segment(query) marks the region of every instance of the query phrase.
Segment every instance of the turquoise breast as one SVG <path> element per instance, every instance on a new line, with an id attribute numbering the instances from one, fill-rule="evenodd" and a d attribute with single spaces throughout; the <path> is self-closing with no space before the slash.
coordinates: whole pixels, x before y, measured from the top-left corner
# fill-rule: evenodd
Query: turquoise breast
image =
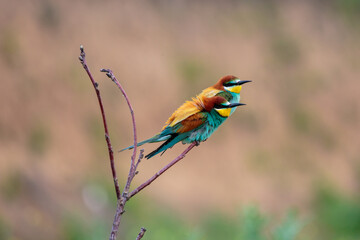
<path id="1" fill-rule="evenodd" d="M 195 141 L 199 142 L 204 141 L 212 135 L 212 134 L 226 119 L 218 114 L 215 110 L 210 111 L 212 112 L 207 113 L 207 120 L 200 126 L 192 131 L 187 138 L 183 140 L 183 143 L 191 143 Z"/>

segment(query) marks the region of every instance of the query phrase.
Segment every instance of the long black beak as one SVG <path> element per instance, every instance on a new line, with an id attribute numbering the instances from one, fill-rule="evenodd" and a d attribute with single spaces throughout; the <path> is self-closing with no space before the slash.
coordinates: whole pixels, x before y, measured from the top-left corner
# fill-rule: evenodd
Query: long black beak
<path id="1" fill-rule="evenodd" d="M 250 80 L 243 80 L 238 82 L 237 81 L 236 85 L 241 85 L 249 82 L 253 82 Z"/>
<path id="2" fill-rule="evenodd" d="M 233 103 L 225 106 L 223 105 L 217 105 L 216 107 L 217 109 L 221 109 L 232 108 L 244 105 L 247 105 L 243 103 Z"/>
<path id="3" fill-rule="evenodd" d="M 243 103 L 233 103 L 228 106 L 226 107 L 228 108 L 232 108 L 240 106 L 247 105 Z"/>

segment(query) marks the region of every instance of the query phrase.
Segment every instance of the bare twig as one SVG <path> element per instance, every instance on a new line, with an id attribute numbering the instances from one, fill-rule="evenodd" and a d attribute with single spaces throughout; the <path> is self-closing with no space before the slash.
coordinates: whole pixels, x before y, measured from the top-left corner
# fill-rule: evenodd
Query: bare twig
<path id="1" fill-rule="evenodd" d="M 120 224 L 122 214 L 125 212 L 124 208 L 128 198 L 127 196 L 130 188 L 131 183 L 136 173 L 136 169 L 138 165 L 137 163 L 135 166 L 135 161 L 137 149 L 137 142 L 136 123 L 133 109 L 130 102 L 128 97 L 125 91 L 110 69 L 101 69 L 100 72 L 105 72 L 108 77 L 116 84 L 122 93 L 128 105 L 131 114 L 132 120 L 133 130 L 134 142 L 134 146 L 133 153 L 131 158 L 131 162 L 128 176 L 126 184 L 119 200 L 118 200 L 116 212 L 113 223 L 112 230 L 110 236 L 110 240 L 112 240 L 116 239 L 117 232 Z"/>
<path id="2" fill-rule="evenodd" d="M 125 211 L 124 209 L 125 205 L 122 200 L 118 200 L 117 203 L 117 205 L 115 215 L 114 217 L 112 229 L 110 235 L 109 240 L 116 240 L 116 238 L 120 223 L 121 219 L 122 216 Z"/>
<path id="3" fill-rule="evenodd" d="M 98 88 L 98 83 L 94 81 L 86 62 L 84 47 L 81 44 L 80 49 L 80 54 L 79 59 L 83 67 L 87 73 L 91 81 L 96 92 L 99 104 L 101 111 L 103 122 L 105 134 L 105 137 L 107 144 L 109 154 L 110 162 L 113 178 L 116 194 L 118 201 L 120 198 L 120 190 L 118 182 L 118 180 L 114 163 L 114 157 L 111 143 L 108 131 L 107 123 L 104 109 L 99 89 Z"/>
<path id="4" fill-rule="evenodd" d="M 146 229 L 145 228 L 141 228 L 141 230 L 136 239 L 136 240 L 140 240 L 144 235 L 146 231 Z"/>
<path id="5" fill-rule="evenodd" d="M 144 149 L 141 149 L 139 155 L 138 160 L 135 166 L 135 175 L 139 172 L 137 171 L 136 171 L 138 166 L 143 158 L 144 156 L 143 152 L 144 154 Z"/>
<path id="6" fill-rule="evenodd" d="M 185 157 L 185 156 L 193 147 L 198 145 L 197 141 L 193 143 L 186 149 L 176 158 L 171 162 L 164 167 L 153 176 L 145 182 L 139 186 L 129 194 L 129 190 L 131 185 L 132 180 L 137 173 L 137 168 L 143 158 L 143 149 L 141 149 L 136 164 L 135 162 L 137 147 L 137 142 L 136 125 L 133 108 L 132 107 L 126 93 L 123 88 L 119 82 L 115 77 L 110 69 L 101 69 L 102 72 L 106 72 L 107 76 L 112 79 L 121 91 L 126 100 L 129 107 L 132 118 L 133 127 L 134 143 L 134 148 L 133 153 L 131 159 L 131 163 L 129 172 L 126 184 L 122 193 L 120 191 L 116 172 L 114 164 L 114 159 L 112 147 L 110 139 L 104 110 L 100 94 L 98 87 L 98 83 L 94 81 L 86 62 L 84 49 L 83 46 L 80 46 L 80 51 L 81 51 L 79 59 L 83 67 L 86 71 L 93 85 L 96 92 L 101 111 L 104 126 L 105 136 L 108 148 L 110 161 L 114 182 L 117 198 L 117 205 L 112 228 L 109 240 L 115 240 L 117 235 L 122 215 L 123 215 L 126 202 L 132 197 L 138 193 L 153 182 L 157 178 L 179 161 Z M 137 237 L 138 240 L 139 240 L 144 236 L 146 229 L 141 227 L 141 230 Z"/>
<path id="7" fill-rule="evenodd" d="M 134 144 L 133 153 L 131 159 L 131 164 L 130 166 L 128 178 L 122 194 L 122 196 L 126 199 L 128 194 L 133 177 L 134 178 L 136 170 L 135 162 L 137 147 L 136 123 L 133 109 L 130 102 L 128 97 L 125 91 L 110 69 L 103 69 L 99 70 L 102 72 L 106 72 L 106 74 L 118 87 L 122 93 L 127 103 L 131 114 L 133 126 Z"/>
<path id="8" fill-rule="evenodd" d="M 161 175 L 171 167 L 179 161 L 185 157 L 185 156 L 191 149 L 199 144 L 198 142 L 194 142 L 186 149 L 176 158 L 164 167 L 149 179 L 145 182 L 139 186 L 128 195 L 128 199 L 129 199 L 138 193 L 153 182 L 153 181 Z"/>

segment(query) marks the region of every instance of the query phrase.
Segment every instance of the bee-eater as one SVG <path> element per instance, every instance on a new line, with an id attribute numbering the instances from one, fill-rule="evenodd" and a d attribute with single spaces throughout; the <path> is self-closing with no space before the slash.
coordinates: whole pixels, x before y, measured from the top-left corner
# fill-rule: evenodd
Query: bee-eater
<path id="1" fill-rule="evenodd" d="M 138 143 L 137 146 L 140 146 L 146 143 L 160 142 L 165 141 L 162 145 L 152 152 L 145 156 L 148 159 L 161 152 L 164 152 L 179 142 L 186 143 L 199 142 L 207 140 L 216 129 L 234 112 L 237 107 L 246 104 L 239 103 L 240 99 L 240 92 L 244 83 L 251 82 L 248 80 L 241 80 L 234 76 L 229 75 L 224 77 L 223 77 L 214 85 L 205 89 L 198 95 L 190 101 L 187 101 L 174 112 L 167 121 L 161 132 L 153 137 Z M 129 147 L 121 150 L 132 149 L 133 145 Z"/>

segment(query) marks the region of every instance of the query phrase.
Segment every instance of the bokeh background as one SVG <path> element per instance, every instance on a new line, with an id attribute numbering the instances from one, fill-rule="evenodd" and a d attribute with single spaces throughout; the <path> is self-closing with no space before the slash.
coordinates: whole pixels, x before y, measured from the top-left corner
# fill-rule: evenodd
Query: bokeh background
<path id="1" fill-rule="evenodd" d="M 135 239 L 140 227 L 148 228 L 145 239 L 360 239 L 360 149 L 360 0 L 274 1 L 95 1 L 0 0 L 0 239 L 105 239 L 109 235 L 116 202 L 97 99 L 89 80 L 78 60 L 80 43 L 84 45 L 89 66 L 101 90 L 114 148 L 120 149 L 132 143 L 131 117 L 123 98 L 116 86 L 98 69 L 111 67 L 126 90 L 134 107 L 140 141 L 158 132 L 169 115 L 183 102 L 217 81 L 221 76 L 229 74 L 254 81 L 243 86 L 242 101 L 248 105 L 241 108 L 207 141 L 196 148 L 181 162 L 129 202 L 120 233 L 121 239 Z M 186 147 L 180 144 L 161 156 L 142 162 L 133 186 L 140 184 L 181 152 Z M 131 155 L 130 151 L 115 154 L 121 188 L 126 180 Z M 146 152 L 152 151 L 157 145 L 144 146 Z"/>

